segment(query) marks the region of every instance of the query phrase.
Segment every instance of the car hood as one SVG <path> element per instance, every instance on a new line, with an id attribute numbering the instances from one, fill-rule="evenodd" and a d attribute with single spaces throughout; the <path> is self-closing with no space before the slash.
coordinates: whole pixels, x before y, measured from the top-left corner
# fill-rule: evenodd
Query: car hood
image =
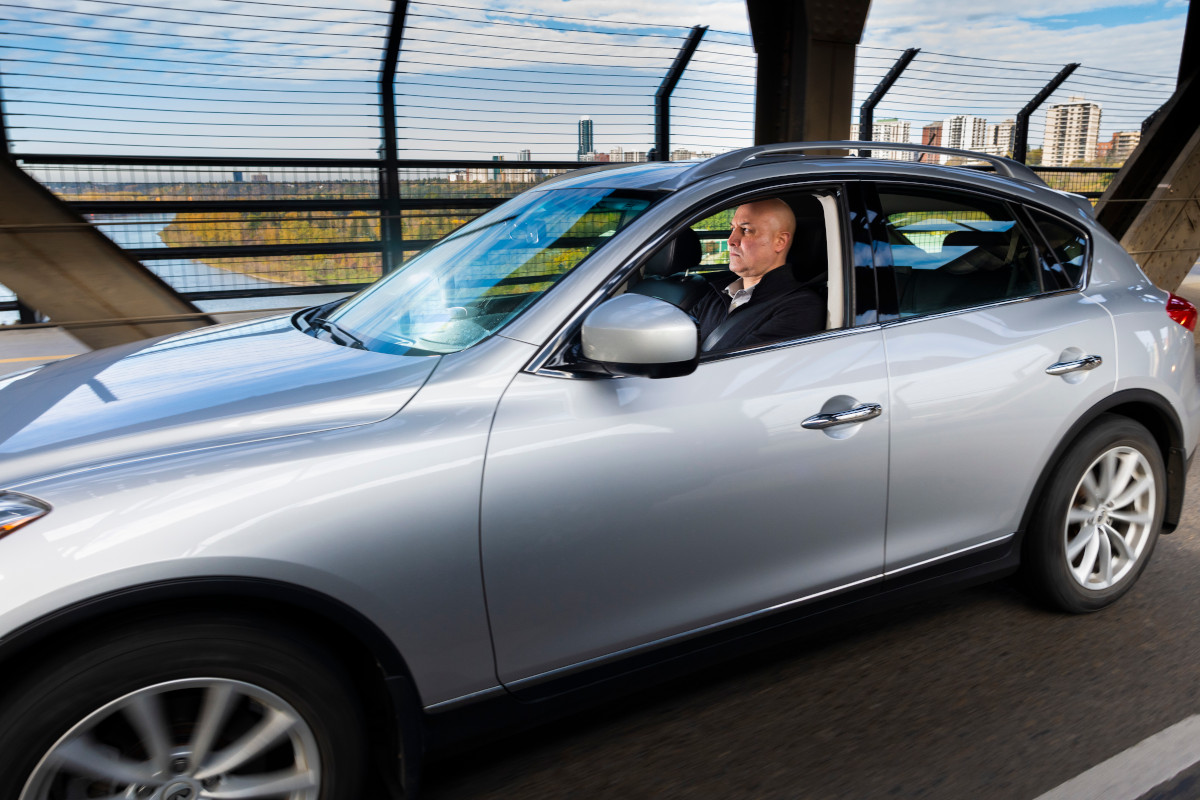
<path id="1" fill-rule="evenodd" d="M 197 331 L 105 349 L 23 373 L 0 378 L 0 490 L 52 474 L 153 455 L 371 423 L 392 416 L 410 400 L 438 363 L 439 357 L 409 357 L 358 350 L 315 339 L 297 330 L 287 316 L 205 328 Z"/>

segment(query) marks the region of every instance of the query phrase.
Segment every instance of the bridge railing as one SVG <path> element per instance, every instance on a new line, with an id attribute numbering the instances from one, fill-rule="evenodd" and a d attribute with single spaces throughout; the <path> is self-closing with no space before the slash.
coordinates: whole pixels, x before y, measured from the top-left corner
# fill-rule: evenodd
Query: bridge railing
<path id="1" fill-rule="evenodd" d="M 348 291 L 367 284 L 465 221 L 552 174 L 597 162 L 702 157 L 752 143 L 755 55 L 749 35 L 702 28 L 562 17 L 399 0 L 364 0 L 352 10 L 301 6 L 237 6 L 237 12 L 96 6 L 96 12 L 13 4 L 5 11 L 5 58 L 0 63 L 0 143 L 10 157 L 187 298 L 210 310 L 248 298 Z M 873 127 L 911 120 L 908 138 L 918 139 L 920 122 L 975 115 L 1002 127 L 1063 65 L 1018 63 L 920 52 L 873 98 Z M 1104 101 L 1106 119 L 1130 129 L 1170 93 L 1169 80 L 1085 67 L 1077 68 L 1046 100 L 1046 108 L 1075 91 Z M 855 79 L 855 104 L 874 91 L 905 51 L 860 46 Z M 1049 183 L 1095 198 L 1118 166 L 1090 168 L 1037 167 Z M 1036 143 L 1045 133 L 1044 116 L 1033 116 L 1030 137 Z M 0 311 L 17 309 L 16 298 L 0 289 Z"/>

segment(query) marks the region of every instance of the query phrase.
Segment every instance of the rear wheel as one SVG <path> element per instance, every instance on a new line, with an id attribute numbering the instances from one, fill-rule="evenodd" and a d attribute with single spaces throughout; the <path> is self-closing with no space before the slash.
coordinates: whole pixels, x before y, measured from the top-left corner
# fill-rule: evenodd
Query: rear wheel
<path id="1" fill-rule="evenodd" d="M 297 633 L 240 622 L 172 619 L 136 626 L 61 652 L 33 676 L 14 686 L 0 709 L 0 752 L 5 753 L 0 796 L 30 800 L 73 800 L 77 798 L 147 798 L 151 800 L 195 800 L 229 798 L 292 800 L 358 800 L 365 767 L 364 725 L 357 699 L 340 667 Z"/>
<path id="2" fill-rule="evenodd" d="M 1079 613 L 1097 610 L 1112 603 L 1129 590 L 1147 564 L 1158 538 L 1165 507 L 1165 472 L 1161 453 L 1153 437 L 1142 425 L 1123 417 L 1105 415 L 1085 431 L 1060 462 L 1038 505 L 1029 533 L 1026 567 L 1035 586 L 1050 603 L 1064 610 Z"/>

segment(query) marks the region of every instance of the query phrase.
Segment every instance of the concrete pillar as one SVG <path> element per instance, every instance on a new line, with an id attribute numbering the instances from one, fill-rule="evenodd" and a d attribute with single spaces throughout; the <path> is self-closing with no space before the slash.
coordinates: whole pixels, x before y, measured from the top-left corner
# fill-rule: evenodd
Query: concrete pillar
<path id="1" fill-rule="evenodd" d="M 758 60 L 756 94 L 755 145 L 792 141 L 847 140 L 852 119 L 852 100 L 856 44 L 860 41 L 870 4 L 869 0 L 746 0 Z"/>
<path id="2" fill-rule="evenodd" d="M 8 159 L 0 157 L 0 282 L 16 293 L 21 302 L 45 314 L 93 349 L 189 330 L 212 323 L 206 315 L 162 321 L 127 321 L 132 318 L 175 317 L 198 314 L 198 310 L 140 263 L 129 256 Z M 71 324 L 126 319 L 116 324 Z"/>

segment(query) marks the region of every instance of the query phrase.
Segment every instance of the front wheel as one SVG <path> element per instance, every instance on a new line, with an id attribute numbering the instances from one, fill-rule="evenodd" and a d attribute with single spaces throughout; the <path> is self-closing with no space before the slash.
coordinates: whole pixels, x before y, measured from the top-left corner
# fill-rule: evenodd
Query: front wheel
<path id="1" fill-rule="evenodd" d="M 1052 604 L 1066 611 L 1081 613 L 1097 610 L 1112 603 L 1129 590 L 1147 564 L 1158 537 L 1165 509 L 1165 472 L 1161 453 L 1152 435 L 1140 424 L 1123 417 L 1105 414 L 1079 437 L 1060 463 L 1039 501 L 1028 535 L 1026 569 L 1036 589 Z"/>
<path id="2" fill-rule="evenodd" d="M 233 620 L 222 621 L 165 619 L 133 627 L 62 650 L 16 686 L 9 685 L 0 708 L 0 749 L 6 765 L 0 776 L 0 797 L 22 800 L 71 800 L 75 798 L 146 798 L 150 800 L 267 800 L 358 800 L 364 767 L 364 726 L 357 699 L 341 669 L 314 645 L 278 627 L 267 628 Z"/>

